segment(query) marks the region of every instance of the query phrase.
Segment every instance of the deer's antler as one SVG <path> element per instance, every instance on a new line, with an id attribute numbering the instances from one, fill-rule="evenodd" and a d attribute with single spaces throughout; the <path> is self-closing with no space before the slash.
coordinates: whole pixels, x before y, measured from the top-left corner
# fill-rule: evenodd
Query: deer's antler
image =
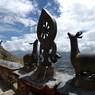
<path id="1" fill-rule="evenodd" d="M 81 37 L 82 33 L 83 32 L 77 32 L 75 36 L 78 38 L 82 38 L 82 35 Z"/>

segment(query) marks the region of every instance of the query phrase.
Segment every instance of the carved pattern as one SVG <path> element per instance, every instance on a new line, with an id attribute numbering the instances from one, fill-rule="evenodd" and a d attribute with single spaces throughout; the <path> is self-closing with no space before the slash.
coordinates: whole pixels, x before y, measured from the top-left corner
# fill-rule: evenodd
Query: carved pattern
<path id="1" fill-rule="evenodd" d="M 43 9 L 38 23 L 37 31 L 37 35 L 40 42 L 40 56 L 43 56 L 41 57 L 43 58 L 40 57 L 40 63 L 44 63 L 42 64 L 48 66 L 53 62 L 57 62 L 55 60 L 57 59 L 55 58 L 54 58 L 56 54 L 56 49 L 57 51 L 56 45 L 54 41 L 57 31 L 57 27 L 55 19 L 54 19 L 46 9 Z"/>

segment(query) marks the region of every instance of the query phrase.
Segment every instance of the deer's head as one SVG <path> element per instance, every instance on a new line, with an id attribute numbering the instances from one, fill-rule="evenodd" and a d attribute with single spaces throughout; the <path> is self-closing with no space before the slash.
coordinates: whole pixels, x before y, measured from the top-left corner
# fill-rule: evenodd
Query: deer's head
<path id="1" fill-rule="evenodd" d="M 82 36 L 82 32 L 78 32 L 74 35 L 70 33 L 68 33 L 69 38 L 72 40 L 74 39 L 74 40 L 78 38 L 82 38 L 81 34 Z"/>
<path id="2" fill-rule="evenodd" d="M 78 32 L 74 35 L 73 35 L 69 33 L 68 34 L 69 38 L 71 43 L 70 42 L 71 46 L 71 54 L 72 52 L 74 56 L 75 55 L 79 52 L 78 45 L 77 38 L 82 38 L 81 34 L 82 36 L 82 32 Z"/>
<path id="3" fill-rule="evenodd" d="M 37 39 L 32 43 L 28 43 L 31 45 L 32 44 L 36 44 L 34 45 L 38 44 L 38 39 Z"/>

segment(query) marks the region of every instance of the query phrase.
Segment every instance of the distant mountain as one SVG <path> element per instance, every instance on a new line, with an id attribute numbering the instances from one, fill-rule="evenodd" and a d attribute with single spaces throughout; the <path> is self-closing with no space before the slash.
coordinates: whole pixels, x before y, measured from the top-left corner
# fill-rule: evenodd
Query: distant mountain
<path id="1" fill-rule="evenodd" d="M 61 64 L 64 60 L 66 63 L 66 61 L 70 63 L 70 53 L 68 52 L 58 52 L 58 54 L 62 57 L 58 60 L 58 64 L 60 62 Z M 12 52 L 10 53 L 14 54 L 19 57 L 22 57 L 26 54 L 31 54 L 33 52 L 31 51 L 23 51 L 17 50 L 19 51 Z M 61 59 L 61 63 L 60 61 Z"/>
<path id="2" fill-rule="evenodd" d="M 54 65 L 54 66 L 58 71 L 70 74 L 73 74 L 74 72 L 74 71 L 73 67 L 70 61 L 70 52 L 58 52 L 58 54 L 62 57 L 59 59 L 58 60 Z M 11 52 L 17 55 L 18 56 L 22 57 L 26 54 L 28 54 L 32 53 L 32 51 L 30 52 L 25 51 L 27 52 L 25 52 L 21 51 L 17 51 L 15 52 Z"/>
<path id="3" fill-rule="evenodd" d="M 14 55 L 8 51 L 3 48 L 3 46 L 0 46 L 0 59 L 11 61 L 16 62 L 20 62 L 20 58 Z"/>
<path id="4" fill-rule="evenodd" d="M 22 57 L 26 54 L 31 54 L 33 52 L 31 51 L 26 52 L 28 51 L 21 51 L 20 50 L 16 51 L 14 53 L 14 51 L 10 53 L 14 54 L 19 57 Z"/>

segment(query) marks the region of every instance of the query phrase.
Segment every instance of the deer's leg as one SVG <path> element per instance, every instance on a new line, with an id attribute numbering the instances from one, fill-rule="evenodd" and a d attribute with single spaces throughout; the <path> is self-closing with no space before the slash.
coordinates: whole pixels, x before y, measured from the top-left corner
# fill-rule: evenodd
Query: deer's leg
<path id="1" fill-rule="evenodd" d="M 79 78 L 80 77 L 81 71 L 80 65 L 81 64 L 78 63 L 74 64 L 74 67 L 76 76 L 74 77 Z"/>

